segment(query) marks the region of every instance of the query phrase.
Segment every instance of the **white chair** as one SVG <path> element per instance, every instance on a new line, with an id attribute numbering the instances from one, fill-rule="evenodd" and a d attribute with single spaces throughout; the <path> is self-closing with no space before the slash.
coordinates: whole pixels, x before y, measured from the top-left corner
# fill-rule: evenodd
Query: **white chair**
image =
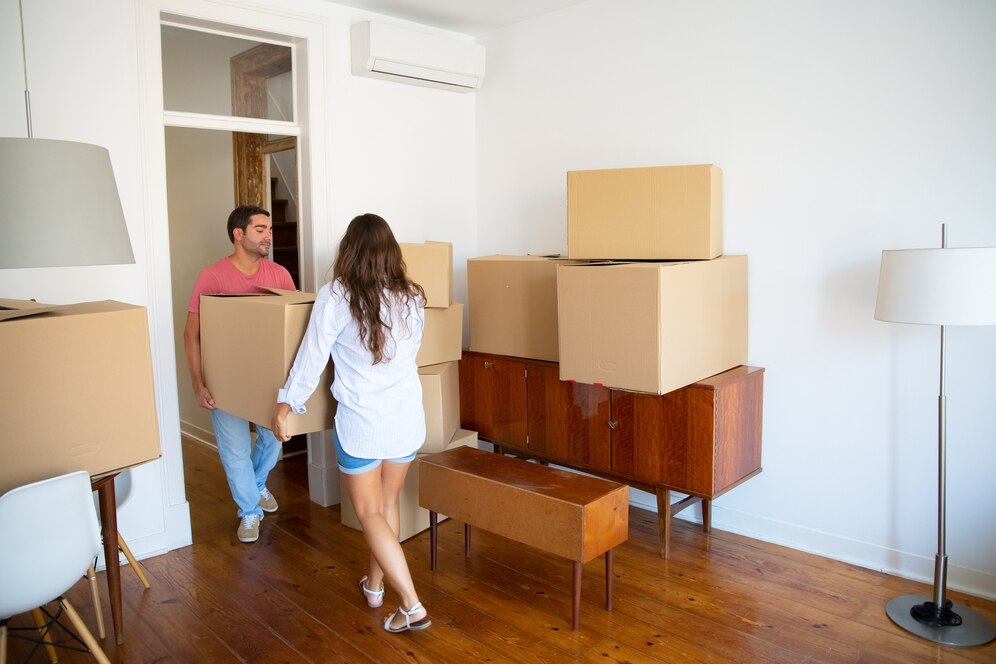
<path id="1" fill-rule="evenodd" d="M 6 664 L 8 623 L 11 616 L 31 611 L 51 660 L 56 662 L 53 647 L 62 645 L 52 642 L 50 629 L 64 612 L 95 659 L 103 664 L 110 664 L 108 659 L 75 609 L 64 595 L 88 570 L 100 549 L 100 534 L 91 496 L 90 477 L 86 472 L 79 471 L 16 488 L 0 496 L 0 539 L 4 544 L 0 549 L 0 664 Z M 51 621 L 45 621 L 40 607 L 57 599 L 59 607 Z"/>

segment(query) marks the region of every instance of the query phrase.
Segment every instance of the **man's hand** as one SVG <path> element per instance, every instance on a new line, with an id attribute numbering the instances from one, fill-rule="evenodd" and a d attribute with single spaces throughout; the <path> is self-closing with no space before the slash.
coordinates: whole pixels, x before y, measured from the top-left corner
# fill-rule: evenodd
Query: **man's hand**
<path id="1" fill-rule="evenodd" d="M 195 386 L 194 390 L 199 406 L 208 410 L 214 410 L 216 407 L 212 395 L 206 386 L 201 385 L 199 388 Z"/>
<path id="2" fill-rule="evenodd" d="M 290 440 L 291 436 L 288 432 L 288 427 L 287 422 L 288 416 L 291 411 L 290 405 L 285 403 L 278 403 L 274 411 L 271 422 L 271 430 L 277 440 L 282 442 L 286 442 Z"/>

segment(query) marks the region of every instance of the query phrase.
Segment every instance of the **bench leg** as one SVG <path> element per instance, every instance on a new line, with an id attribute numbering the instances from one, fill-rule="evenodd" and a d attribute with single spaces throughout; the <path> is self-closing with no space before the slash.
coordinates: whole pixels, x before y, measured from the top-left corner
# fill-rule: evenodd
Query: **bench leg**
<path id="1" fill-rule="evenodd" d="M 465 558 L 469 559 L 470 557 L 471 527 L 469 523 L 464 523 L 465 549 Z"/>
<path id="2" fill-rule="evenodd" d="M 607 611 L 612 611 L 613 581 L 614 581 L 613 569 L 614 557 L 614 549 L 609 549 L 605 554 L 606 595 L 606 600 L 605 602 Z"/>
<path id="3" fill-rule="evenodd" d="M 579 629 L 580 617 L 581 583 L 583 566 L 581 562 L 577 561 L 573 561 L 573 590 L 572 594 L 573 598 L 572 617 L 572 628 L 575 632 Z"/>
<path id="4" fill-rule="evenodd" d="M 437 560 L 437 512 L 429 510 L 429 517 L 430 543 L 430 568 L 433 572 L 436 570 Z"/>

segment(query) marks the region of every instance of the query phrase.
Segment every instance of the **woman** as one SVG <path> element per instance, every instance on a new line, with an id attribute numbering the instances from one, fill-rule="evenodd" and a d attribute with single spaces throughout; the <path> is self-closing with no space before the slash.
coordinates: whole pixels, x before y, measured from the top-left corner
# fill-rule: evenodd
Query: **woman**
<path id="1" fill-rule="evenodd" d="M 272 431 L 279 441 L 287 441 L 287 415 L 292 411 L 303 414 L 305 402 L 315 389 L 331 354 L 334 365 L 333 395 L 338 403 L 333 432 L 339 467 L 371 553 L 369 572 L 358 582 L 370 608 L 382 606 L 385 580 L 399 593 L 402 605 L 385 620 L 384 628 L 391 632 L 426 629 L 431 623 L 418 597 L 398 537 L 400 518 L 398 502 L 408 469 L 425 437 L 425 423 L 420 384 L 415 358 L 422 338 L 424 295 L 421 287 L 408 279 L 400 248 L 385 220 L 371 213 L 353 218 L 340 243 L 331 283 L 323 287 L 317 296 L 308 327 L 272 419 Z"/>

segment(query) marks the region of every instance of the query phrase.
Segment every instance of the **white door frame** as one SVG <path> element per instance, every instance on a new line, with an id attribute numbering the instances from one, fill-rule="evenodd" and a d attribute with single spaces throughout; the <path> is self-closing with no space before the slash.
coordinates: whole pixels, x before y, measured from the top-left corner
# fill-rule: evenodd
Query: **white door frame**
<path id="1" fill-rule="evenodd" d="M 176 353 L 174 345 L 166 180 L 165 130 L 168 115 L 163 111 L 161 36 L 161 21 L 209 29 L 223 27 L 225 32 L 252 39 L 270 41 L 275 39 L 295 46 L 295 123 L 301 131 L 298 154 L 301 232 L 301 288 L 315 292 L 323 275 L 316 272 L 316 247 L 329 247 L 328 226 L 324 220 L 330 219 L 330 180 L 326 123 L 326 37 L 323 17 L 232 2 L 205 0 L 140 0 L 136 4 L 140 131 L 142 142 L 146 253 L 148 257 L 148 291 L 150 334 L 157 393 L 166 511 L 167 540 L 181 543 L 190 541 L 190 526 L 184 486 L 176 376 Z M 338 501 L 338 484 L 329 436 L 320 435 L 309 441 L 309 481 L 312 499 L 326 506 Z M 222 128 L 200 118 L 187 120 L 202 128 Z M 173 113 L 168 124 L 183 124 Z M 227 120 L 233 126 L 244 124 L 244 120 Z"/>

